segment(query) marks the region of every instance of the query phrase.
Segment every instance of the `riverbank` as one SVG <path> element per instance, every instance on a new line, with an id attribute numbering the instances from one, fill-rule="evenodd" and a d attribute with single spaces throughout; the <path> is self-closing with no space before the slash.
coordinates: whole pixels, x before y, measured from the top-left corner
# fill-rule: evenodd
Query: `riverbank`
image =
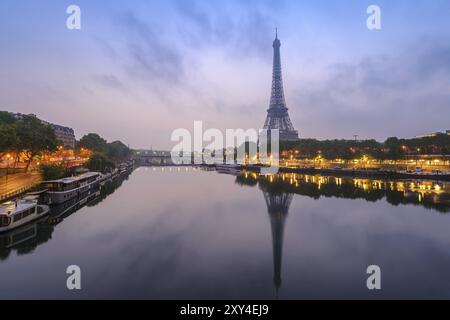
<path id="1" fill-rule="evenodd" d="M 36 172 L 32 172 L 30 173 L 22 173 L 8 174 L 10 175 L 0 177 L 0 201 L 6 200 L 17 196 L 24 193 L 40 182 L 42 179 L 40 173 Z"/>

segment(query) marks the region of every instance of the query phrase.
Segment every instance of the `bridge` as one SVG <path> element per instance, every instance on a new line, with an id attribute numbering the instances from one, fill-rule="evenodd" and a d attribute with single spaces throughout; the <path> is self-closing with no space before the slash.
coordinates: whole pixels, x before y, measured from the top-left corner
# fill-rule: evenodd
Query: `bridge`
<path id="1" fill-rule="evenodd" d="M 138 166 L 173 166 L 175 165 L 172 160 L 170 151 L 143 150 L 138 150 L 134 156 L 135 164 Z"/>

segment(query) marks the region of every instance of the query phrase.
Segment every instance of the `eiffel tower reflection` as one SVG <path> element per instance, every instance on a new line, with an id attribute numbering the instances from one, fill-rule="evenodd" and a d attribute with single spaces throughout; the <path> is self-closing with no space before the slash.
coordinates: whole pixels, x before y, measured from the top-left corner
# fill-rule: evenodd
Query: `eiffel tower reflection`
<path id="1" fill-rule="evenodd" d="M 271 225 L 273 248 L 273 256 L 274 272 L 273 279 L 276 292 L 276 296 L 278 299 L 278 292 L 281 286 L 282 281 L 281 279 L 282 259 L 283 243 L 285 222 L 288 215 L 290 205 L 294 194 L 285 192 L 271 190 L 271 188 L 264 184 L 259 185 L 263 193 L 266 203 Z"/>

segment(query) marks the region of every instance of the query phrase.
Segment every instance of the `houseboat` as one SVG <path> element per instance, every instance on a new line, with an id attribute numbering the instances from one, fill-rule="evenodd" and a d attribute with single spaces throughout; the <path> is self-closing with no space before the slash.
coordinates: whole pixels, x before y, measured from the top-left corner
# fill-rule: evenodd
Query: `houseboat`
<path id="1" fill-rule="evenodd" d="M 125 173 L 126 172 L 131 169 L 132 169 L 134 164 L 132 160 L 125 162 L 120 164 L 118 167 L 119 174 Z"/>
<path id="2" fill-rule="evenodd" d="M 225 174 L 238 175 L 240 174 L 242 170 L 242 166 L 238 164 L 217 164 L 216 167 L 216 171 L 221 174 Z"/>
<path id="3" fill-rule="evenodd" d="M 48 219 L 48 222 L 53 225 L 55 225 L 59 223 L 65 218 L 89 203 L 100 196 L 100 188 L 95 188 L 79 196 L 61 204 L 52 207 L 51 213 Z"/>
<path id="4" fill-rule="evenodd" d="M 49 198 L 51 204 L 58 204 L 63 203 L 82 194 L 99 185 L 103 181 L 103 177 L 101 173 L 95 172 L 88 172 L 78 176 L 60 179 L 59 180 L 47 181 L 42 182 L 43 188 L 47 190 L 47 195 Z"/>
<path id="5" fill-rule="evenodd" d="M 2 232 L 14 229 L 24 225 L 49 213 L 50 210 L 48 206 L 38 204 L 38 197 L 28 196 L 21 199 L 15 201 L 11 201 L 4 203 L 0 205 L 0 232 Z"/>

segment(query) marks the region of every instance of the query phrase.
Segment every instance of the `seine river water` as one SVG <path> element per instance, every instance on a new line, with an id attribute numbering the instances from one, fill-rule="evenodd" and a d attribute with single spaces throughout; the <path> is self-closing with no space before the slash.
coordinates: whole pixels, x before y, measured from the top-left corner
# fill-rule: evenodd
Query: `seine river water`
<path id="1" fill-rule="evenodd" d="M 0 235 L 0 298 L 49 298 L 225 299 L 384 298 L 450 298 L 450 210 L 449 185 L 434 182 L 365 180 L 360 179 L 294 175 L 264 177 L 249 173 L 237 176 L 191 168 L 138 168 L 129 175 L 107 185 L 98 191 L 52 210 L 50 217 L 7 234 Z M 381 290 L 369 291 L 366 285 L 368 265 L 378 265 L 381 269 Z M 81 269 L 81 290 L 68 290 L 66 268 L 77 264 Z"/>

